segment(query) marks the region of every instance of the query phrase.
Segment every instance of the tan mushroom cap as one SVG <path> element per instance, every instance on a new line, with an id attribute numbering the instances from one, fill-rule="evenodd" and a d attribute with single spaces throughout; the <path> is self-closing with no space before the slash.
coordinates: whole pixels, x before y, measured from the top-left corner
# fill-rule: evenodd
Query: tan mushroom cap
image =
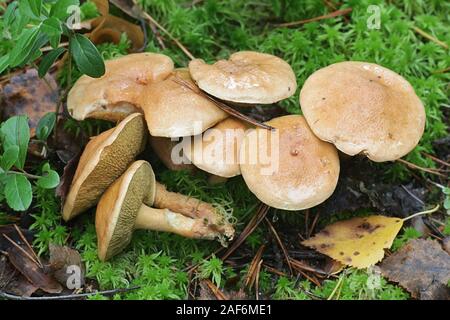
<path id="1" fill-rule="evenodd" d="M 115 121 L 121 120 L 131 113 L 139 111 L 138 104 L 138 99 L 148 85 L 165 79 L 174 69 L 173 61 L 165 55 L 145 52 L 147 53 L 141 53 L 131 54 L 105 62 L 106 72 L 101 78 L 94 78 L 84 75 L 77 81 L 68 94 L 67 103 L 68 110 L 72 117 L 78 120 L 82 120 L 86 118 L 94 118 Z"/>
<path id="2" fill-rule="evenodd" d="M 320 140 L 315 136 L 302 116 L 298 115 L 289 115 L 272 119 L 265 123 L 277 129 L 272 132 L 261 128 L 250 131 L 245 137 L 241 146 L 240 158 L 242 175 L 249 189 L 264 203 L 275 208 L 286 210 L 301 210 L 316 206 L 327 199 L 334 192 L 338 179 L 340 166 L 336 148 L 331 144 Z"/>
<path id="3" fill-rule="evenodd" d="M 130 166 L 122 176 L 113 183 L 103 195 L 97 207 L 95 220 L 97 235 L 99 257 L 102 261 L 106 260 L 119 253 L 130 243 L 136 220 L 139 210 L 144 203 L 150 207 L 153 203 L 153 199 L 150 195 L 155 193 L 154 173 L 150 165 L 144 161 L 136 161 Z"/>
<path id="4" fill-rule="evenodd" d="M 187 69 L 176 69 L 174 73 L 165 80 L 152 86 L 142 96 L 141 103 L 151 136 L 170 137 L 179 137 L 196 135 L 201 133 L 227 117 L 227 114 L 219 108 L 211 101 L 179 83 L 175 82 L 177 77 L 194 85 Z"/>
<path id="5" fill-rule="evenodd" d="M 189 64 L 189 70 L 192 77 L 200 88 L 209 94 L 223 100 L 239 103 L 256 104 L 271 104 L 287 98 L 294 94 L 297 86 L 296 77 L 290 65 L 280 58 L 273 55 L 249 51 L 241 51 L 231 55 L 229 60 L 220 60 L 212 65 L 206 64 L 203 60 L 199 59 L 192 60 Z"/>
<path id="6" fill-rule="evenodd" d="M 352 155 L 362 153 L 372 160 L 378 162 L 395 160 L 407 154 L 417 145 L 424 131 L 425 121 L 425 112 L 423 104 L 417 96 L 409 82 L 395 72 L 373 63 L 349 61 L 333 64 L 315 72 L 307 79 L 300 93 L 300 104 L 304 115 L 314 133 L 321 139 L 335 144 L 338 149 L 347 154 Z"/>
<path id="7" fill-rule="evenodd" d="M 82 154 L 63 208 L 63 217 L 66 222 L 90 208 L 96 204 L 105 190 L 124 172 L 134 159 L 145 147 L 146 128 L 142 114 L 136 113 L 129 116 L 119 123 L 117 127 L 108 130 L 90 140 Z"/>
<path id="8" fill-rule="evenodd" d="M 250 128 L 247 124 L 239 120 L 230 117 L 222 121 L 213 127 L 207 130 L 201 135 L 189 140 L 184 140 L 185 144 L 184 151 L 185 156 L 197 167 L 205 171 L 220 177 L 232 177 L 240 174 L 239 157 L 239 152 L 241 144 L 246 132 Z"/>

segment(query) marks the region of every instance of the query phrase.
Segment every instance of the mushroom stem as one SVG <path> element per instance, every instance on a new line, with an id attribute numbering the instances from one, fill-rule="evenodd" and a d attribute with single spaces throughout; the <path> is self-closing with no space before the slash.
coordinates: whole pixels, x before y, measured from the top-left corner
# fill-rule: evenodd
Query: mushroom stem
<path id="1" fill-rule="evenodd" d="M 226 221 L 223 216 L 221 216 L 213 205 L 191 197 L 177 193 L 168 191 L 165 186 L 157 182 L 156 181 L 155 199 L 154 197 L 153 207 L 163 209 L 167 209 L 181 214 L 187 217 L 195 219 L 201 219 L 205 225 L 216 230 L 229 238 L 232 238 L 234 234 L 234 229 L 229 222 Z"/>
<path id="2" fill-rule="evenodd" d="M 135 223 L 135 229 L 141 229 L 159 231 L 174 233 L 189 238 L 213 240 L 219 236 L 219 233 L 209 228 L 205 224 L 203 220 L 198 218 L 196 219 L 190 218 L 178 213 L 173 212 L 167 209 L 157 209 L 142 205 L 138 213 Z"/>

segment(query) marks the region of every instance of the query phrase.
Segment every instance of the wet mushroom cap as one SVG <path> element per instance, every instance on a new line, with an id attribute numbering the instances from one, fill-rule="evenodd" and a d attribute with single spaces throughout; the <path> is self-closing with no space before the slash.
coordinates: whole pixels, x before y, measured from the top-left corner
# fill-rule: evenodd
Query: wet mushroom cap
<path id="1" fill-rule="evenodd" d="M 147 133 L 144 120 L 142 114 L 136 113 L 127 117 L 114 128 L 106 131 L 90 140 L 82 154 L 63 208 L 63 219 L 67 221 L 95 205 L 98 201 L 103 193 L 126 169 L 134 160 L 135 157 L 144 150 Z"/>
<path id="2" fill-rule="evenodd" d="M 84 75 L 76 82 L 68 94 L 67 103 L 68 110 L 72 117 L 78 120 L 83 120 L 86 118 L 94 118 L 112 121 L 116 121 L 121 120 L 131 113 L 139 111 L 138 100 L 143 91 L 151 84 L 165 79 L 174 69 L 173 62 L 170 58 L 162 54 L 146 53 L 137 53 L 110 60 L 105 62 L 106 72 L 101 78 L 94 78 Z"/>
<path id="3" fill-rule="evenodd" d="M 320 139 L 333 143 L 340 150 L 348 155 L 364 154 L 372 160 L 378 162 L 395 160 L 407 154 L 417 145 L 424 131 L 425 121 L 425 111 L 422 103 L 407 80 L 391 70 L 372 63 L 360 62 L 342 62 L 328 66 L 313 73 L 306 81 L 300 93 L 300 103 L 302 111 L 312 130 Z"/>
<path id="4" fill-rule="evenodd" d="M 310 129 L 304 118 L 299 115 L 287 115 L 265 122 L 277 130 L 271 131 L 260 128 L 254 129 L 247 134 L 242 142 L 240 154 L 240 166 L 242 175 L 249 189 L 264 203 L 275 208 L 286 210 L 301 210 L 315 206 L 326 200 L 333 192 L 337 184 L 339 173 L 339 160 L 336 148 L 332 145 L 317 138 Z"/>
<path id="5" fill-rule="evenodd" d="M 188 88 L 182 84 L 176 82 L 177 77 L 187 82 L 191 85 L 195 87 L 187 69 L 177 69 L 165 80 L 153 85 L 143 93 L 141 100 L 141 104 L 151 136 L 168 137 L 179 137 L 196 135 L 201 133 L 227 117 L 228 115 L 209 100 Z"/>
<path id="6" fill-rule="evenodd" d="M 139 210 L 144 203 L 151 207 L 153 200 L 149 194 L 154 194 L 155 180 L 154 174 L 150 165 L 145 161 L 135 161 L 126 171 L 121 177 L 112 184 L 104 194 L 97 207 L 95 222 L 98 240 L 98 253 L 100 260 L 105 261 L 119 253 L 130 243 L 136 220 Z"/>
<path id="7" fill-rule="evenodd" d="M 296 77 L 292 69 L 289 64 L 280 58 L 273 55 L 249 51 L 243 51 L 232 54 L 228 60 L 222 60 L 218 61 L 212 65 L 206 64 L 203 60 L 199 59 L 192 60 L 189 64 L 189 70 L 192 77 L 199 87 L 209 94 L 220 99 L 237 103 L 252 104 L 271 104 L 287 98 L 293 95 L 296 90 Z"/>
<path id="8" fill-rule="evenodd" d="M 213 127 L 207 130 L 200 136 L 194 137 L 189 140 L 184 140 L 185 144 L 183 150 L 186 157 L 197 167 L 209 173 L 222 177 L 232 177 L 240 174 L 239 159 L 239 152 L 241 143 L 249 127 L 246 123 L 231 117 L 222 121 Z"/>

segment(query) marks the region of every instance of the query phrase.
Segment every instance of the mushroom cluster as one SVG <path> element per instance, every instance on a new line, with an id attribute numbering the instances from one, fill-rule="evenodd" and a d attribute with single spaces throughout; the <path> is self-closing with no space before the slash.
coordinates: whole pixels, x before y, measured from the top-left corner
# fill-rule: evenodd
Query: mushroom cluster
<path id="1" fill-rule="evenodd" d="M 257 126 L 225 108 L 221 104 L 243 113 L 251 107 L 269 105 L 291 97 L 297 90 L 296 76 L 287 62 L 273 55 L 248 51 L 233 53 L 228 60 L 220 60 L 211 65 L 200 59 L 190 61 L 188 68 L 175 69 L 171 58 L 160 54 L 148 53 L 132 54 L 106 62 L 106 74 L 98 80 L 82 75 L 68 95 L 68 111 L 76 119 L 94 118 L 120 122 L 115 127 L 91 139 L 83 152 L 63 209 L 63 218 L 67 221 L 97 205 L 96 224 L 99 258 L 106 261 L 120 252 L 129 244 L 134 229 L 144 229 L 168 232 L 195 239 L 233 239 L 234 227 L 214 205 L 178 193 L 170 192 L 158 182 L 149 162 L 137 159 L 148 143 L 163 163 L 171 170 L 204 170 L 215 178 L 224 179 L 241 175 L 251 192 L 265 204 L 282 210 L 301 210 L 316 206 L 331 196 L 337 185 L 340 167 L 338 151 L 351 155 L 362 154 L 374 161 L 391 161 L 402 157 L 415 147 L 424 131 L 425 119 L 424 107 L 407 80 L 390 70 L 375 64 L 363 62 L 340 62 L 316 71 L 306 81 L 300 92 L 300 104 L 303 115 L 289 115 L 277 117 Z"/>

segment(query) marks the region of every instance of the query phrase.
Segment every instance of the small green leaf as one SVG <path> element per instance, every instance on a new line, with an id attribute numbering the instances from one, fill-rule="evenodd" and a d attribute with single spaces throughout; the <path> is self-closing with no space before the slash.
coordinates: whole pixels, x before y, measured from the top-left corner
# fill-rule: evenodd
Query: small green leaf
<path id="1" fill-rule="evenodd" d="M 27 154 L 28 145 L 30 138 L 30 131 L 27 116 L 24 115 L 20 116 L 15 116 L 10 118 L 1 125 L 0 131 L 2 136 L 4 146 L 5 150 L 14 145 L 19 147 L 19 154 L 18 158 L 16 162 L 16 167 L 20 169 L 24 168 L 25 161 Z"/>
<path id="2" fill-rule="evenodd" d="M 37 184 L 40 187 L 44 189 L 52 189 L 58 186 L 60 179 L 58 173 L 50 168 L 50 166 L 47 162 L 42 168 L 43 176 L 38 179 Z"/>
<path id="3" fill-rule="evenodd" d="M 36 19 L 40 18 L 42 7 L 42 1 L 40 0 L 20 0 L 19 2 L 19 6 L 20 14 L 26 15 L 30 17 L 30 18 L 34 18 Z"/>
<path id="4" fill-rule="evenodd" d="M 3 16 L 4 22 L 4 26 L 9 26 L 15 18 L 15 12 L 18 6 L 18 2 L 16 1 L 12 1 L 8 6 Z"/>
<path id="5" fill-rule="evenodd" d="M 72 6 L 79 6 L 79 0 L 58 0 L 52 7 L 50 14 L 51 17 L 55 17 L 61 20 L 62 20 L 68 17 L 70 13 L 68 9 Z"/>
<path id="6" fill-rule="evenodd" d="M 34 27 L 29 29 L 25 29 L 20 35 L 16 44 L 12 51 L 10 52 L 8 61 L 10 66 L 15 67 L 23 63 L 31 52 L 37 42 L 40 31 L 38 27 Z"/>
<path id="7" fill-rule="evenodd" d="M 13 210 L 18 211 L 24 211 L 28 209 L 31 203 L 32 199 L 32 189 L 31 184 L 25 176 L 20 174 L 11 174 L 7 176 L 4 191 L 7 203 Z"/>
<path id="8" fill-rule="evenodd" d="M 16 145 L 11 145 L 5 150 L 1 159 L 0 167 L 5 171 L 9 171 L 17 160 L 19 155 L 19 147 Z"/>
<path id="9" fill-rule="evenodd" d="M 95 46 L 88 38 L 83 35 L 79 34 L 75 34 L 70 40 L 69 44 L 72 55 L 78 68 L 82 73 L 95 78 L 101 77 L 105 72 L 105 67 L 104 62 L 100 54 Z"/>
<path id="10" fill-rule="evenodd" d="M 39 68 L 38 73 L 39 77 L 43 78 L 53 64 L 58 58 L 65 50 L 65 48 L 59 47 L 61 48 L 54 49 L 44 56 L 41 61 L 39 65 Z M 38 139 L 42 140 L 46 140 L 46 138 L 42 139 L 38 137 Z M 44 117 L 40 120 L 44 119 L 45 115 Z M 39 124 L 38 126 L 38 131 L 39 129 Z"/>

